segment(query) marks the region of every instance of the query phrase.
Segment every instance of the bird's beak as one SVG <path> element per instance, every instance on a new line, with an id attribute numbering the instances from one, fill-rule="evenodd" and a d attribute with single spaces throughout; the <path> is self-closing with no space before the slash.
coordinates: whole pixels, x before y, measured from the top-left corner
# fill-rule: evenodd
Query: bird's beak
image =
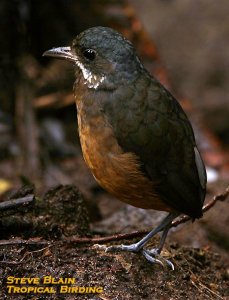
<path id="1" fill-rule="evenodd" d="M 59 59 L 66 60 L 70 61 L 75 62 L 76 58 L 72 52 L 71 48 L 69 47 L 57 47 L 59 48 L 55 48 L 45 51 L 43 54 L 43 56 L 48 56 L 53 57 Z"/>

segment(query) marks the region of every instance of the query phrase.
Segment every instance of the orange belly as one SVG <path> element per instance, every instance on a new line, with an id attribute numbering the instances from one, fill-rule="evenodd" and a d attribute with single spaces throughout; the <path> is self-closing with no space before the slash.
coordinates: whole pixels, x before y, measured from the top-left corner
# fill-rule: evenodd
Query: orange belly
<path id="1" fill-rule="evenodd" d="M 154 191 L 154 185 L 142 172 L 136 155 L 132 153 L 124 153 L 114 137 L 113 131 L 102 113 L 99 114 L 88 120 L 84 117 L 82 117 L 80 109 L 78 109 L 78 122 L 79 132 L 82 150 L 85 161 L 98 183 L 107 191 L 122 201 L 140 208 L 162 210 L 167 211 L 171 211 L 172 209 L 164 203 Z"/>

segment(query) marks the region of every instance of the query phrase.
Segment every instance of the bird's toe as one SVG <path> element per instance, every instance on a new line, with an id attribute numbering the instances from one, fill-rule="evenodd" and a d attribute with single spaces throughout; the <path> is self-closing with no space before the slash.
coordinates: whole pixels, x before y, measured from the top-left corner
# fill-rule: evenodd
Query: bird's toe
<path id="1" fill-rule="evenodd" d="M 147 250 L 146 249 L 142 249 L 142 253 L 145 258 L 152 263 L 156 263 L 162 265 L 164 267 L 166 265 L 170 267 L 173 271 L 175 269 L 174 266 L 174 265 L 170 260 L 166 259 L 162 256 L 159 253 L 159 249 L 157 248 L 153 249 Z"/>

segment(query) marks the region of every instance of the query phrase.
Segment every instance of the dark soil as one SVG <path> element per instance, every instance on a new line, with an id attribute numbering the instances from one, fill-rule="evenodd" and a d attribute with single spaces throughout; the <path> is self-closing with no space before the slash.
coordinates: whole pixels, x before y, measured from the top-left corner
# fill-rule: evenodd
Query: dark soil
<path id="1" fill-rule="evenodd" d="M 2 288 L 1 299 L 114 299 L 224 299 L 228 294 L 228 284 L 229 274 L 224 259 L 221 255 L 211 251 L 208 246 L 204 248 L 182 247 L 176 243 L 167 244 L 161 254 L 172 261 L 175 267 L 174 272 L 168 267 L 149 263 L 142 255 L 131 253 L 110 253 L 100 249 L 92 243 L 87 244 L 79 242 L 82 237 L 94 237 L 95 233 L 89 229 L 89 214 L 86 202 L 74 186 L 59 186 L 47 192 L 43 198 L 37 198 L 33 207 L 28 208 L 24 211 L 16 212 L 11 216 L 2 216 L 1 231 L 6 243 L 0 242 L 0 275 Z M 53 285 L 56 293 L 43 295 L 29 294 L 9 294 L 7 288 L 7 280 L 8 276 L 32 278 L 37 278 L 41 281 L 46 276 L 51 276 L 57 280 L 61 278 L 76 278 L 76 286 L 97 286 L 103 288 L 103 292 L 98 294 L 60 294 L 60 285 Z M 124 215 L 132 211 L 119 209 L 113 216 L 117 216 L 122 224 Z M 14 195 L 20 196 L 31 193 L 31 189 L 23 188 Z M 155 247 L 158 242 L 158 238 L 153 238 L 150 247 Z M 137 240 L 120 241 L 127 244 Z M 190 231 L 193 241 L 198 240 Z M 74 242 L 74 238 L 78 238 L 78 242 Z M 115 231 L 116 224 L 112 223 Z M 111 244 L 121 243 L 116 241 Z M 106 233 L 106 226 L 103 233 Z"/>
<path id="2" fill-rule="evenodd" d="M 137 255 L 124 253 L 120 254 L 110 254 L 95 250 L 92 246 L 77 246 L 73 247 L 59 242 L 53 242 L 52 246 L 44 248 L 42 251 L 34 252 L 25 247 L 7 247 L 1 250 L 1 257 L 6 249 L 7 251 L 7 260 L 20 261 L 21 256 L 25 259 L 17 265 L 5 264 L 5 268 L 1 268 L 1 274 L 4 297 L 2 295 L 0 299 L 78 299 L 79 296 L 71 294 L 62 296 L 57 294 L 31 298 L 31 295 L 16 295 L 10 296 L 6 291 L 5 284 L 7 276 L 24 277 L 37 277 L 41 278 L 50 274 L 52 277 L 59 278 L 72 277 L 77 279 L 77 285 L 84 286 L 99 286 L 103 287 L 104 291 L 101 295 L 94 296 L 90 295 L 81 295 L 79 299 L 194 299 L 220 299 L 227 294 L 228 273 L 224 267 L 224 263 L 217 254 L 203 250 L 188 248 L 181 248 L 176 245 L 172 245 L 166 249 L 168 255 L 175 264 L 175 271 L 156 265 L 152 265 L 148 263 L 141 257 Z M 54 287 L 58 290 L 59 287 Z"/>

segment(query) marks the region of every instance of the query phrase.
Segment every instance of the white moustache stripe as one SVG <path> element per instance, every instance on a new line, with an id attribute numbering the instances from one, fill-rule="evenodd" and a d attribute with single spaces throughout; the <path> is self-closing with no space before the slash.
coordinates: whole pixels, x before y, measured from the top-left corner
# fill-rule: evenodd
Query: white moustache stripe
<path id="1" fill-rule="evenodd" d="M 77 59 L 75 61 L 77 66 L 79 67 L 82 72 L 83 76 L 85 80 L 85 83 L 88 87 L 89 88 L 97 89 L 101 83 L 105 80 L 105 76 L 97 76 L 93 74 L 92 73 L 92 72 L 85 68 L 83 64 Z"/>

